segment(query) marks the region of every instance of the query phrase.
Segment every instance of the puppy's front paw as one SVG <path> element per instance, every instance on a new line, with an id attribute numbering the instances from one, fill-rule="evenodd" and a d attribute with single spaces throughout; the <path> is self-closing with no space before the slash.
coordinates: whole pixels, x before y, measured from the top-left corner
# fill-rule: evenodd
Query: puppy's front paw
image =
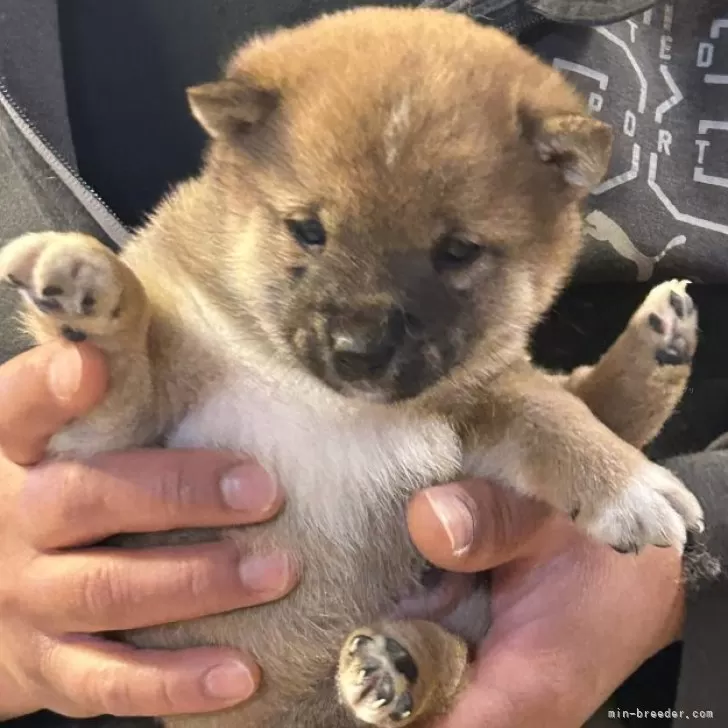
<path id="1" fill-rule="evenodd" d="M 701 533 L 704 528 L 703 511 L 697 499 L 677 478 L 664 468 L 646 461 L 636 473 L 627 486 L 582 524 L 586 531 L 595 538 L 608 544 L 621 553 L 636 553 L 646 546 L 675 547 L 682 552 L 688 531 Z"/>
<path id="2" fill-rule="evenodd" d="M 696 307 L 686 290 L 689 281 L 670 280 L 653 288 L 633 318 L 632 325 L 639 328 L 641 337 L 647 342 L 658 365 L 682 365 L 690 363 L 696 350 L 698 334 L 698 319 Z"/>
<path id="3" fill-rule="evenodd" d="M 412 689 L 418 678 L 418 669 L 411 655 L 399 642 L 389 637 L 366 630 L 359 630 L 347 639 L 340 657 L 338 680 L 341 699 L 357 718 L 367 724 L 385 728 L 407 725 L 414 718 L 415 708 Z"/>
<path id="4" fill-rule="evenodd" d="M 0 278 L 4 278 L 21 291 L 31 312 L 45 325 L 49 324 L 60 335 L 72 341 L 83 341 L 90 335 L 108 335 L 115 331 L 122 313 L 121 304 L 124 282 L 124 267 L 114 254 L 93 238 L 79 234 L 41 233 L 26 235 L 8 244 L 0 254 Z"/>

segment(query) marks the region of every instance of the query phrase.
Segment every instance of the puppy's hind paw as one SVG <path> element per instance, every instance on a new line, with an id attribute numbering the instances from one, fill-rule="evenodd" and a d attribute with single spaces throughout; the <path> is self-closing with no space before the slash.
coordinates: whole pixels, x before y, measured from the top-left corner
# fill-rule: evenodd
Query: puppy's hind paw
<path id="1" fill-rule="evenodd" d="M 339 691 L 342 702 L 364 723 L 382 728 L 391 728 L 408 725 L 415 717 L 415 703 L 412 690 L 418 679 L 418 669 L 411 655 L 400 643 L 390 637 L 367 630 L 359 630 L 348 638 L 341 653 L 338 676 Z"/>

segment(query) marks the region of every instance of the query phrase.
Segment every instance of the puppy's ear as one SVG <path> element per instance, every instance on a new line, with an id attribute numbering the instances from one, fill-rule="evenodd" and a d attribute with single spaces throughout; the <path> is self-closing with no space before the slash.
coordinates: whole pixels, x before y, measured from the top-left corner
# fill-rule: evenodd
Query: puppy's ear
<path id="1" fill-rule="evenodd" d="M 610 158 L 613 134 L 611 127 L 604 123 L 585 115 L 577 114 L 561 114 L 540 118 L 527 114 L 521 114 L 521 127 L 525 136 L 534 147 L 541 160 L 545 163 L 553 165 L 559 169 L 565 182 L 577 197 L 586 196 L 603 178 L 607 170 Z"/>
<path id="2" fill-rule="evenodd" d="M 236 79 L 227 79 L 221 81 L 188 88 L 187 95 L 192 114 L 212 138 L 228 137 L 248 133 L 264 122 L 276 107 L 278 102 L 278 95 L 274 92 L 263 89 L 246 80 Z"/>

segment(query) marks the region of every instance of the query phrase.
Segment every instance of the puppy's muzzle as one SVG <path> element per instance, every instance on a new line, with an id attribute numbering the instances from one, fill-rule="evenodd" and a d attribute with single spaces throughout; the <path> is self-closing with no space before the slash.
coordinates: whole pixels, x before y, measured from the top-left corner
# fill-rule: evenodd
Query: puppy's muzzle
<path id="1" fill-rule="evenodd" d="M 342 381 L 351 382 L 365 380 L 374 380 L 382 376 L 388 369 L 404 341 L 405 335 L 405 314 L 396 306 L 371 305 L 343 310 L 331 316 L 327 322 L 328 344 L 330 348 L 332 366 L 336 374 Z"/>

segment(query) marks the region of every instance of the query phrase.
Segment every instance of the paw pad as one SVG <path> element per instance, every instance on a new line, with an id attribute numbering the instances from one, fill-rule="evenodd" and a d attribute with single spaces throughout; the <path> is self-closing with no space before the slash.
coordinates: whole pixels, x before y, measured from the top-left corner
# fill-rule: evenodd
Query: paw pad
<path id="1" fill-rule="evenodd" d="M 120 303 L 123 286 L 122 263 L 99 242 L 84 235 L 54 233 L 29 234 L 8 244 L 0 255 L 0 278 L 4 278 L 21 292 L 30 309 L 42 314 L 44 323 L 55 325 L 58 334 L 69 341 L 82 342 L 90 335 L 103 335 L 111 333 L 120 314 Z"/>
<path id="2" fill-rule="evenodd" d="M 359 720 L 371 725 L 382 726 L 404 725 L 412 717 L 415 707 L 412 689 L 418 679 L 418 668 L 410 653 L 398 641 L 384 635 L 357 633 L 348 640 L 342 653 L 339 675 L 339 686 L 342 699 Z"/>
<path id="3" fill-rule="evenodd" d="M 694 354 L 697 342 L 697 313 L 695 305 L 686 290 L 688 282 L 673 280 L 659 285 L 652 290 L 638 312 L 636 319 L 638 326 L 644 326 L 644 330 L 650 338 L 656 362 L 661 366 L 682 365 L 690 363 Z"/>

